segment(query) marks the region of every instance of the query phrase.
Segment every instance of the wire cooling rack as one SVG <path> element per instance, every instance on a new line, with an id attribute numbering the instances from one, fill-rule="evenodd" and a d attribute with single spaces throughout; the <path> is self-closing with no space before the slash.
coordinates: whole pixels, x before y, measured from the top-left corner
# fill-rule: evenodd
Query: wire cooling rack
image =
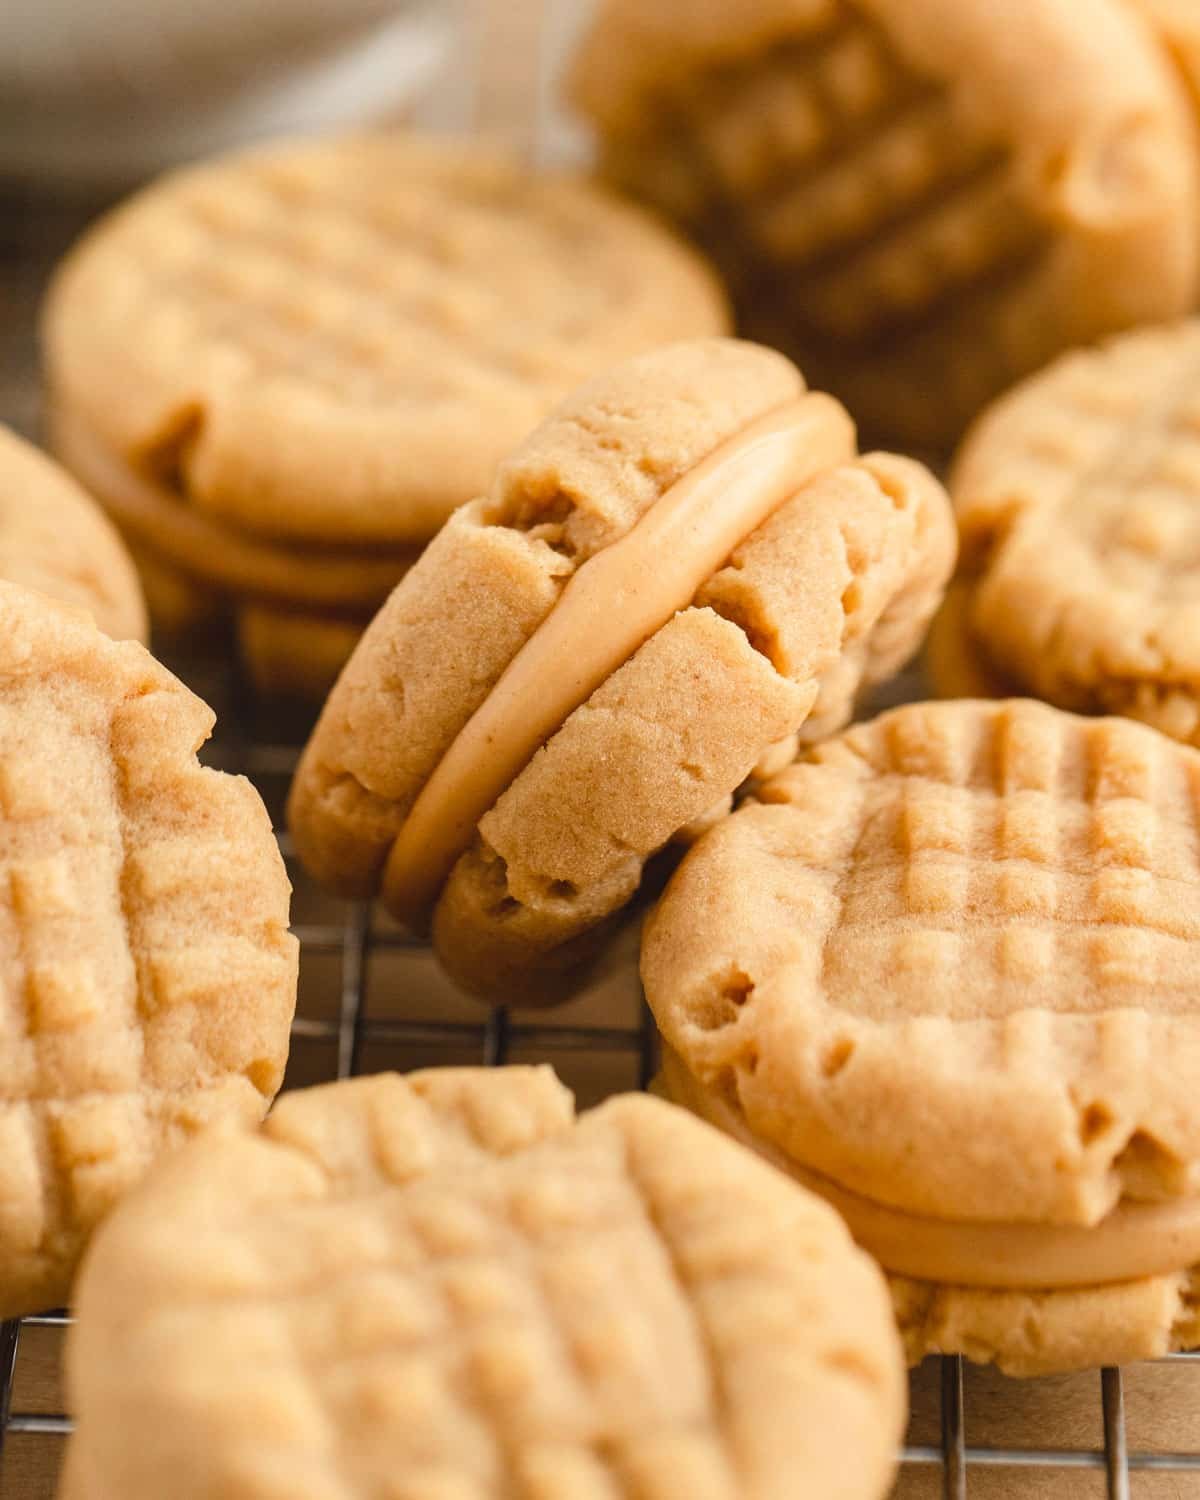
<path id="1" fill-rule="evenodd" d="M 446 1064 L 550 1061 L 586 1105 L 620 1089 L 646 1086 L 656 1064 L 656 1034 L 630 976 L 629 955 L 596 993 L 561 1010 L 534 1015 L 484 1014 L 440 980 L 428 954 L 364 905 L 337 903 L 315 891 L 296 867 L 285 836 L 279 840 L 295 885 L 294 919 L 301 946 L 301 986 L 287 1087 L 382 1070 Z M 897 1494 L 905 1500 L 1082 1496 L 1120 1500 L 1200 1500 L 1200 1352 L 1121 1372 L 1114 1368 L 1057 1382 L 1009 1382 L 952 1358 L 929 1361 L 914 1377 L 914 1416 L 903 1455 Z M 34 435 L 36 419 L 33 343 L 34 311 L 50 264 L 98 208 L 94 201 L 52 201 L 26 188 L 0 185 L 0 418 Z M 69 1422 L 62 1406 L 59 1360 L 67 1315 L 56 1312 L 0 1325 L 0 1497 L 4 1500 L 50 1500 Z M 280 827 L 282 804 L 303 727 L 255 704 L 220 656 L 169 662 L 218 712 L 219 730 L 207 759 L 252 777 Z M 475 113 L 502 123 L 512 101 L 536 93 L 538 118 L 503 132 L 541 151 L 552 100 L 545 49 L 531 70 L 482 78 Z M 496 59 L 521 55 L 521 48 L 498 43 L 493 28 L 509 16 L 531 37 L 528 13 L 544 8 L 540 0 L 489 7 L 488 0 L 468 0 L 489 21 L 476 49 Z M 1047 1419 L 1069 1397 L 1070 1422 L 1056 1424 Z"/>
<path id="2" fill-rule="evenodd" d="M 296 930 L 301 946 L 301 996 L 294 1028 L 288 1087 L 394 1068 L 472 1062 L 486 1066 L 541 1060 L 554 1064 L 588 1104 L 618 1089 L 646 1086 L 657 1067 L 656 1031 L 630 977 L 628 950 L 604 993 L 549 1013 L 481 1012 L 435 978 L 427 952 L 362 903 L 337 903 L 314 890 L 292 859 L 288 835 L 280 833 L 280 845 L 296 888 Z M 1006 1468 L 1043 1476 L 1091 1470 L 1103 1475 L 1103 1490 L 1073 1491 L 1130 1500 L 1132 1477 L 1153 1473 L 1194 1476 L 1195 1494 L 1200 1495 L 1200 1352 L 1158 1362 L 1170 1368 L 1171 1380 L 1154 1399 L 1192 1404 L 1192 1451 L 1133 1447 L 1127 1437 L 1123 1372 L 1105 1368 L 1093 1380 L 1100 1441 L 1092 1446 L 1040 1447 L 1013 1440 L 970 1443 L 968 1434 L 987 1413 L 970 1394 L 971 1381 L 958 1357 L 929 1361 L 919 1377 L 935 1409 L 925 1413 L 924 1431 L 913 1429 L 902 1453 L 902 1486 L 922 1470 L 918 1494 L 966 1500 L 978 1470 Z M 171 663 L 222 712 L 222 726 L 207 758 L 225 769 L 243 771 L 256 783 L 278 823 L 296 752 L 292 745 L 258 738 L 263 711 L 222 670 Z M 71 1422 L 62 1410 L 24 1410 L 20 1398 L 23 1340 L 35 1329 L 41 1338 L 60 1339 L 69 1318 L 60 1312 L 0 1325 L 0 1491 L 6 1500 L 41 1500 L 41 1493 L 9 1487 L 2 1456 L 10 1436 L 56 1446 L 40 1465 L 27 1453 L 23 1469 L 52 1473 Z M 1180 1496 L 1194 1492 L 1173 1487 L 1160 1493 Z"/>

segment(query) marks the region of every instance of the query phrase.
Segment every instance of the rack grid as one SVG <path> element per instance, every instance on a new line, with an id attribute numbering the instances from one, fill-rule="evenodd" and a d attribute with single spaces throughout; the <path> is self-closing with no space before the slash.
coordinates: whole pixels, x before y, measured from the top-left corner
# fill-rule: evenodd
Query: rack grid
<path id="1" fill-rule="evenodd" d="M 391 956 L 418 961 L 423 952 L 364 905 L 323 901 L 309 889 L 297 903 L 296 929 L 301 945 L 301 1002 L 293 1032 L 292 1085 L 377 1070 L 378 1057 L 399 1068 L 454 1061 L 499 1066 L 509 1059 L 550 1061 L 566 1071 L 581 1063 L 606 1061 L 607 1071 L 592 1076 L 587 1090 L 597 1097 L 612 1087 L 646 1086 L 656 1066 L 656 1035 L 648 1013 L 638 1001 L 617 1022 L 594 1007 L 586 1022 L 574 1020 L 575 1010 L 530 1016 L 451 1005 L 447 1014 L 427 1002 L 413 1015 L 396 1006 L 396 985 L 379 982 L 378 965 Z M 1092 1470 L 1110 1500 L 1131 1500 L 1131 1476 L 1172 1475 L 1179 1487 L 1154 1491 L 1154 1496 L 1200 1497 L 1200 1352 L 1165 1359 L 1173 1405 L 1194 1411 L 1186 1446 L 1167 1443 L 1160 1452 L 1153 1433 L 1138 1432 L 1142 1446 L 1130 1447 L 1126 1418 L 1126 1382 L 1118 1369 L 1104 1369 L 1093 1378 L 1100 1443 L 1028 1447 L 1026 1430 L 994 1434 L 994 1416 L 955 1356 L 930 1363 L 917 1379 L 933 1378 L 933 1419 L 913 1428 L 901 1453 L 904 1479 L 916 1472 L 929 1482 L 923 1493 L 965 1500 L 984 1471 L 1005 1470 L 1053 1476 L 1053 1494 L 1065 1493 L 1072 1475 Z M 29 187 L 0 188 L 0 418 L 34 435 L 36 426 L 33 331 L 35 310 L 50 264 L 100 206 L 94 200 L 48 202 Z M 70 1318 L 63 1311 L 0 1324 L 0 1495 L 5 1500 L 33 1500 L 29 1489 L 15 1487 L 12 1474 L 38 1473 L 37 1500 L 47 1496 L 70 1422 L 64 1411 L 22 1406 L 33 1340 L 54 1339 L 53 1361 Z M 205 663 L 169 662 L 219 713 L 219 733 L 208 759 L 249 775 L 259 787 L 279 825 L 284 791 L 295 759 L 299 728 L 269 716 L 215 658 Z M 9 1437 L 46 1449 L 15 1470 L 4 1463 Z M 303 883 L 283 834 L 280 845 L 300 895 Z M 990 1435 L 986 1445 L 967 1441 L 982 1426 Z M 503 57 L 507 49 L 489 46 L 490 56 Z"/>

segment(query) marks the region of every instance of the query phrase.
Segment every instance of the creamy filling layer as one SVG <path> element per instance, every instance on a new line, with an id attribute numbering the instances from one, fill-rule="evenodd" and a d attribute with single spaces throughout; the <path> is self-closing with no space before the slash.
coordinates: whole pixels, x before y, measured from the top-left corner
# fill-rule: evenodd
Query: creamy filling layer
<path id="1" fill-rule="evenodd" d="M 422 926 L 457 858 L 468 848 L 478 822 L 541 747 L 588 697 L 678 611 L 688 606 L 701 586 L 747 536 L 816 474 L 855 456 L 855 430 L 843 408 L 829 397 L 811 392 L 762 417 L 725 442 L 665 492 L 621 539 L 590 557 L 570 579 L 554 608 L 518 653 L 474 715 L 461 730 L 422 789 L 390 852 L 383 882 L 388 909 Z"/>
<path id="2" fill-rule="evenodd" d="M 216 521 L 189 504 L 183 496 L 111 451 L 84 419 L 58 402 L 51 405 L 49 420 L 53 449 L 68 469 L 103 506 L 126 535 L 187 574 L 217 585 L 222 590 L 302 606 L 360 608 L 367 611 L 379 605 L 419 555 L 421 547 L 374 548 L 369 551 L 286 546 L 253 537 Z"/>
<path id="3" fill-rule="evenodd" d="M 747 1146 L 830 1203 L 844 1218 L 856 1241 L 892 1273 L 927 1282 L 998 1289 L 1047 1290 L 1100 1285 L 1174 1273 L 1200 1263 L 1200 1199 L 1150 1203 L 1125 1200 L 1094 1226 L 996 1222 L 958 1222 L 908 1214 L 848 1191 L 829 1178 L 812 1171 L 754 1135 L 738 1108 L 696 1079 L 673 1050 L 664 1044 L 660 1080 L 667 1096 Z"/>

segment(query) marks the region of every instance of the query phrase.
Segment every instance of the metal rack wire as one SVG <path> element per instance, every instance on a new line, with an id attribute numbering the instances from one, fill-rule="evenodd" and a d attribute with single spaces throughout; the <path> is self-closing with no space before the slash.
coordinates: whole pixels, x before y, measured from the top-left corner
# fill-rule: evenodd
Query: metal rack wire
<path id="1" fill-rule="evenodd" d="M 330 991 L 296 1019 L 293 1035 L 296 1044 L 315 1043 L 331 1049 L 330 1077 L 345 1078 L 367 1070 L 364 1060 L 369 1044 L 386 1044 L 402 1065 L 406 1056 L 451 1053 L 457 1061 L 469 1053 L 484 1066 L 502 1066 L 514 1053 L 558 1063 L 567 1055 L 620 1054 L 628 1059 L 638 1085 L 645 1087 L 657 1066 L 656 1033 L 644 1005 L 637 1025 L 589 1025 L 527 1019 L 500 1009 L 472 1021 L 372 1016 L 368 978 L 374 956 L 390 951 L 418 951 L 405 936 L 377 922 L 370 908 L 360 903 L 345 906 L 337 918 L 298 922 L 302 971 L 319 956 L 336 958 L 336 972 L 329 976 Z M 1192 1452 L 1129 1451 L 1126 1432 L 1122 1372 L 1116 1368 L 1100 1371 L 1096 1383 L 1104 1440 L 1099 1448 L 1052 1449 L 1002 1445 L 976 1446 L 967 1443 L 970 1423 L 962 1359 L 948 1356 L 940 1360 L 939 1442 L 905 1444 L 902 1464 L 940 1471 L 940 1491 L 947 1500 L 967 1500 L 972 1470 L 999 1467 L 1064 1471 L 1090 1469 L 1104 1472 L 1108 1500 L 1130 1500 L 1130 1475 L 1145 1471 L 1200 1474 L 1200 1416 L 1197 1412 L 1197 1446 Z M 64 1328 L 70 1320 L 61 1312 L 0 1325 L 0 1463 L 9 1433 L 57 1439 L 71 1430 L 67 1415 L 11 1409 L 14 1386 L 19 1378 L 22 1328 Z M 247 772 L 273 804 L 293 761 L 293 752 L 281 746 L 249 742 L 238 735 L 218 746 L 220 763 Z M 1200 1361 L 1200 1354 L 1171 1356 L 1167 1363 L 1180 1367 Z M 279 842 L 291 868 L 288 838 L 282 833 Z"/>
<path id="2" fill-rule="evenodd" d="M 607 1013 L 579 1021 L 571 1011 L 533 1019 L 500 1011 L 485 1016 L 460 1007 L 444 1015 L 437 1006 L 397 1007 L 396 985 L 378 982 L 380 959 L 421 956 L 419 950 L 365 906 L 325 902 L 309 891 L 296 910 L 302 981 L 289 1085 L 377 1070 L 379 1055 L 396 1068 L 469 1060 L 496 1067 L 513 1058 L 550 1061 L 563 1069 L 603 1058 L 616 1065 L 612 1087 L 646 1086 L 656 1064 L 656 1034 L 644 1007 L 614 1021 Z M 1200 1405 L 1193 1425 L 1195 1436 L 1184 1451 L 1153 1451 L 1128 1445 L 1123 1373 L 1107 1368 L 1094 1378 L 1101 1443 L 1088 1446 L 1027 1447 L 1028 1434 L 1015 1432 L 984 1444 L 968 1442 L 971 1432 L 991 1426 L 958 1357 L 940 1360 L 931 1427 L 912 1431 L 901 1456 L 905 1472 L 923 1474 L 947 1500 L 966 1500 L 980 1471 L 1002 1469 L 1053 1474 L 1056 1481 L 1084 1469 L 1103 1474 L 1108 1500 L 1130 1500 L 1131 1477 L 1151 1472 L 1197 1475 L 1195 1493 L 1200 1496 Z M 33 310 L 49 264 L 98 205 L 94 203 L 51 206 L 0 190 L 0 291 L 7 306 L 0 328 L 0 418 L 31 430 L 35 416 L 32 335 Z M 214 762 L 250 775 L 279 821 L 282 794 L 295 759 L 295 736 L 269 717 L 219 665 L 194 672 L 191 664 L 171 663 L 218 711 L 221 729 L 211 757 Z M 53 1471 L 70 1422 L 64 1412 L 25 1406 L 27 1353 L 36 1338 L 60 1340 L 70 1319 L 61 1312 L 0 1324 L 0 1495 L 5 1500 L 31 1500 L 8 1477 L 4 1449 L 10 1436 L 51 1449 L 44 1470 Z M 1200 1374 L 1199 1353 L 1166 1360 L 1173 1385 Z M 302 885 L 284 834 L 279 841 L 298 887 Z M 1190 1397 L 1200 1400 L 1200 1380 L 1195 1380 Z"/>

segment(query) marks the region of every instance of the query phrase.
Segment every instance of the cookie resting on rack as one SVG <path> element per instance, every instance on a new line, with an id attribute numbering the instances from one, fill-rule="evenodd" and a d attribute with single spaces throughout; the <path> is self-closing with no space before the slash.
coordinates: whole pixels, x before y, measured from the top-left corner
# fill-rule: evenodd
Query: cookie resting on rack
<path id="1" fill-rule="evenodd" d="M 827 734 L 847 720 L 860 687 L 891 675 L 917 647 L 953 563 L 953 522 L 944 490 L 921 465 L 887 454 L 858 455 L 851 419 L 832 398 L 807 391 L 797 369 L 775 351 L 729 339 L 670 345 L 617 367 L 578 390 L 498 468 L 488 495 L 453 516 L 376 618 L 327 702 L 293 782 L 288 818 L 299 856 L 314 876 L 347 896 L 373 895 L 417 930 L 431 923 L 435 949 L 456 980 L 483 996 L 534 1004 L 561 997 L 614 918 L 636 894 L 646 861 L 683 829 L 727 802 L 777 741 Z"/>
<path id="2" fill-rule="evenodd" d="M 288 929 L 289 886 L 264 807 L 248 781 L 199 766 L 195 751 L 212 726 L 212 713 L 136 643 L 115 644 L 80 612 L 16 585 L 0 583 L 0 1077 L 0 1316 L 9 1317 L 46 1310 L 66 1301 L 77 1260 L 95 1226 L 159 1155 L 215 1120 L 258 1121 L 282 1080 L 296 993 L 297 949 Z"/>
<path id="3" fill-rule="evenodd" d="M 135 568 L 110 520 L 72 478 L 42 453 L 0 423 L 0 579 L 31 588 L 88 611 L 103 631 L 115 638 L 145 641 L 148 629 L 145 608 Z"/>
<path id="4" fill-rule="evenodd" d="M 1071 353 L 1019 386 L 986 412 L 969 435 L 954 466 L 951 484 L 962 540 L 962 570 L 931 661 L 937 691 L 956 692 L 971 673 L 1077 711 L 1121 714 L 1146 721 L 1175 738 L 1200 745 L 1200 320 L 1126 334 L 1102 347 Z"/>
<path id="5" fill-rule="evenodd" d="M 812 380 L 844 400 L 870 439 L 945 450 L 989 399 L 1063 350 L 1126 327 L 1185 314 L 1196 304 L 1200 219 L 1195 125 L 1185 90 L 1165 50 L 1125 0 L 703 0 L 603 0 L 576 62 L 572 92 L 599 135 L 602 171 L 623 187 L 670 215 L 710 252 L 730 282 L 743 331 L 794 354 Z"/>
<path id="6" fill-rule="evenodd" d="M 1126 719 L 1082 719 L 1031 701 L 961 702 L 904 706 L 822 745 L 758 790 L 758 798 L 708 833 L 681 864 L 645 931 L 641 966 L 646 994 L 665 1041 L 664 1089 L 828 1198 L 888 1272 L 910 1358 L 957 1352 L 1021 1376 L 1147 1358 L 1200 1344 L 1200 753 Z"/>
<path id="7" fill-rule="evenodd" d="M 70 1405 L 76 1416 L 61 1500 L 434 1500 L 792 1500 L 800 1494 L 879 1500 L 891 1481 L 907 1401 L 902 1360 L 883 1279 L 827 1206 L 681 1110 L 644 1096 L 622 1096 L 576 1118 L 571 1096 L 547 1067 L 383 1074 L 285 1095 L 261 1129 L 214 1132 L 167 1163 L 105 1225 L 85 1265 L 66 1356 Z"/>
<path id="8" fill-rule="evenodd" d="M 483 493 L 495 463 L 580 380 L 616 361 L 674 338 L 723 333 L 729 326 L 724 293 L 701 258 L 644 213 L 581 174 L 533 172 L 494 146 L 394 132 L 271 144 L 166 175 L 106 217 L 71 252 L 50 289 L 44 323 L 50 423 L 56 450 L 103 502 L 148 560 L 157 624 L 170 624 L 183 594 L 192 613 L 243 618 L 243 608 L 283 610 L 266 642 L 258 625 L 242 631 L 242 645 L 257 681 L 319 699 L 328 686 L 329 645 L 366 622 L 454 507 Z"/>

